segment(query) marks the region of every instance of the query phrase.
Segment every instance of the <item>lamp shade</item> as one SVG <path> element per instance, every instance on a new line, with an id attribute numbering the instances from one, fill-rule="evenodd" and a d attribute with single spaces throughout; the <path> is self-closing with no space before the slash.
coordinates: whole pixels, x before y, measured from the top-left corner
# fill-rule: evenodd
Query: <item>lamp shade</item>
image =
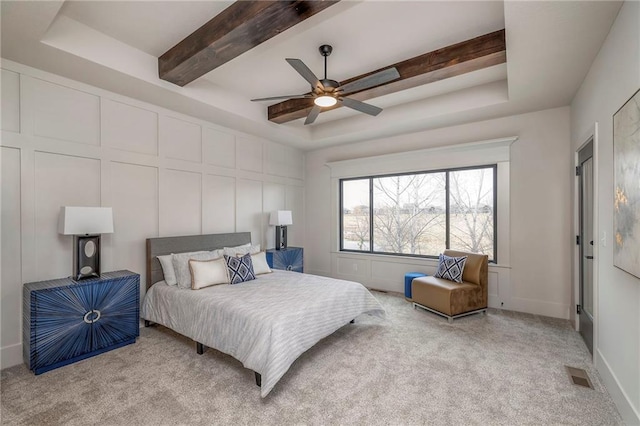
<path id="1" fill-rule="evenodd" d="M 292 225 L 292 211 L 275 211 L 270 213 L 270 220 L 269 225 L 282 226 Z"/>
<path id="2" fill-rule="evenodd" d="M 60 211 L 58 233 L 66 235 L 89 235 L 114 233 L 112 207 L 77 207 L 63 206 Z"/>

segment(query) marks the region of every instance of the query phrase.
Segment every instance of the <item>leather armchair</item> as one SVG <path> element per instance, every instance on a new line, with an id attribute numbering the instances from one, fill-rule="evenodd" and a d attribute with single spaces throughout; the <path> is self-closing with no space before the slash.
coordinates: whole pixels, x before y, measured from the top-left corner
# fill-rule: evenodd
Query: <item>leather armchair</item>
<path id="1" fill-rule="evenodd" d="M 428 276 L 412 279 L 412 297 L 414 308 L 418 306 L 448 318 L 449 322 L 458 317 L 480 312 L 486 312 L 488 300 L 488 256 L 451 250 L 445 250 L 444 255 L 455 257 L 468 256 L 463 272 L 463 282 L 459 283 L 432 276 Z"/>

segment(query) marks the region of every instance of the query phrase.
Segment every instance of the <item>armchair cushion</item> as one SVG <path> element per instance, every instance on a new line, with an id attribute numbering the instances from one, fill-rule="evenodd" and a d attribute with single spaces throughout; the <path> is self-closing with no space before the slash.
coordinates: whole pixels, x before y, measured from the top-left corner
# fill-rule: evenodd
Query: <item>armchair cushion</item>
<path id="1" fill-rule="evenodd" d="M 463 282 L 467 282 L 479 285 L 484 288 L 487 288 L 488 274 L 488 256 L 472 253 L 450 250 L 445 250 L 443 254 L 449 256 L 457 257 L 464 256 L 468 256 L 464 269 L 462 278 Z"/>
<path id="2" fill-rule="evenodd" d="M 481 288 L 477 285 L 465 282 L 459 283 L 433 276 L 429 276 L 414 279 L 412 284 L 412 295 L 413 301 L 450 316 L 456 315 L 482 307 L 481 300 L 482 293 Z"/>

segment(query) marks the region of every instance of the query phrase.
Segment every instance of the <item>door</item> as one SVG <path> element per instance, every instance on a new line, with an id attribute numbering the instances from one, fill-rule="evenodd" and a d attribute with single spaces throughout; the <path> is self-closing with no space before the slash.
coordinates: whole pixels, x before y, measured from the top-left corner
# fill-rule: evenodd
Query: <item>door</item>
<path id="1" fill-rule="evenodd" d="M 93 283 L 92 311 L 85 316 L 85 321 L 92 323 L 92 351 L 100 350 L 136 338 L 139 334 L 139 276 L 132 274 L 120 277 L 108 278 L 103 273 L 103 278 Z"/>
<path id="2" fill-rule="evenodd" d="M 594 205 L 593 201 L 594 197 L 593 140 L 578 152 L 579 164 L 577 171 L 579 182 L 579 226 L 580 232 L 578 239 L 580 260 L 579 287 L 579 298 L 577 310 L 579 317 L 579 330 L 590 352 L 593 353 L 594 294 L 593 285 L 594 255 L 593 215 Z"/>
<path id="3" fill-rule="evenodd" d="M 83 321 L 83 315 L 91 309 L 91 290 L 88 285 L 76 284 L 49 289 L 35 291 L 35 295 L 32 299 L 31 313 L 32 317 L 30 367 L 38 374 L 49 370 L 48 366 L 58 363 L 63 362 L 91 351 L 91 327 Z"/>

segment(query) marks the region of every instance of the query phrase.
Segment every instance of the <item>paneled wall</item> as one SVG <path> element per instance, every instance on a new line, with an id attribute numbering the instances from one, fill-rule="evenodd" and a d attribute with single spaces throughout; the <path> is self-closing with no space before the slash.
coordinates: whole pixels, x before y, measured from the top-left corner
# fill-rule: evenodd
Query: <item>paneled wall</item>
<path id="1" fill-rule="evenodd" d="M 506 309 L 568 319 L 571 306 L 571 255 L 575 236 L 570 224 L 570 176 L 574 170 L 571 165 L 569 107 L 565 107 L 501 118 L 321 149 L 306 153 L 306 193 L 314 196 L 306 198 L 307 228 L 305 250 L 305 272 L 354 280 L 374 288 L 403 292 L 403 274 L 410 271 L 433 273 L 438 262 L 432 260 L 412 259 L 407 257 L 346 253 L 338 251 L 339 230 L 337 223 L 337 184 L 334 178 L 346 176 L 335 172 L 335 163 L 342 163 L 342 169 L 353 176 L 390 173 L 402 170 L 433 170 L 445 167 L 498 163 L 498 265 L 489 266 L 489 305 Z M 519 138 L 509 148 L 509 167 L 505 168 L 504 160 L 484 157 L 487 150 L 476 143 L 511 136 Z M 470 161 L 460 149 L 465 144 L 478 145 L 478 150 Z M 415 150 L 426 150 L 427 155 L 418 157 Z"/>
<path id="2" fill-rule="evenodd" d="M 497 249 L 496 258 L 498 262 L 489 264 L 488 281 L 488 306 L 500 308 L 511 302 L 510 259 L 510 193 L 509 189 L 510 161 L 510 146 L 517 140 L 516 136 L 451 146 L 417 150 L 326 163 L 326 168 L 330 170 L 330 217 L 332 229 L 339 229 L 339 179 L 411 172 L 419 172 L 426 169 L 435 170 L 457 167 L 476 166 L 491 164 L 497 165 L 496 191 L 498 195 L 496 215 L 499 219 L 496 231 Z M 432 276 L 437 270 L 437 259 L 416 258 L 408 256 L 395 256 L 337 251 L 340 244 L 340 235 L 335 232 L 330 234 L 330 246 L 334 248 L 330 255 L 331 275 L 337 278 L 361 282 L 369 287 L 386 291 L 404 293 L 404 275 L 408 272 L 421 272 Z M 311 269 L 315 264 L 315 256 L 308 261 L 308 272 L 327 275 L 326 273 Z M 313 240 L 306 247 L 316 247 Z"/>
<path id="3" fill-rule="evenodd" d="M 269 211 L 286 208 L 293 211 L 294 225 L 289 228 L 290 245 L 302 246 L 304 231 L 304 156 L 298 150 L 131 99 L 8 61 L 3 61 L 2 78 L 1 203 L 1 356 L 3 368 L 21 362 L 21 311 L 22 283 L 66 276 L 71 274 L 72 238 L 56 233 L 60 206 L 108 206 L 113 208 L 115 233 L 102 236 L 102 270 L 131 269 L 145 278 L 145 239 L 151 237 L 241 231 L 251 231 L 253 241 L 267 248 L 274 246 L 274 228 L 268 225 Z"/>

